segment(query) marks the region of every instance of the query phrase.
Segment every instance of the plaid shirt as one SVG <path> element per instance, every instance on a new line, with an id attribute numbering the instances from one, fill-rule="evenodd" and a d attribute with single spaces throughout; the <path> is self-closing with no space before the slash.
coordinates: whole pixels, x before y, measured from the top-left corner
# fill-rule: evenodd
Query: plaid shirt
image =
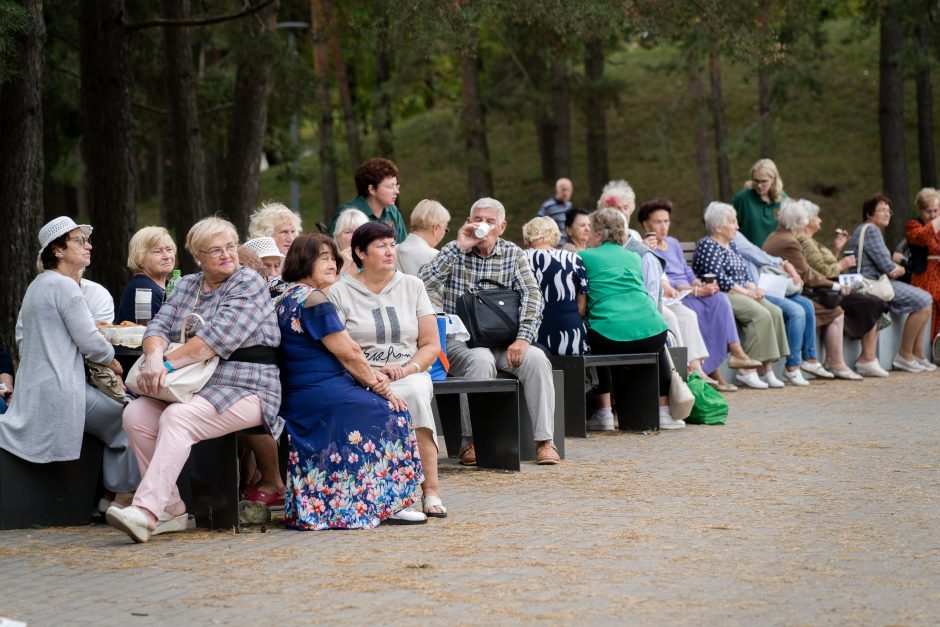
<path id="1" fill-rule="evenodd" d="M 239 268 L 214 291 L 201 293 L 195 310 L 206 322 L 205 326 L 197 323 L 194 334 L 205 342 L 223 361 L 240 347 L 263 346 L 279 347 L 280 332 L 266 282 L 259 274 L 243 266 Z M 278 438 L 284 425 L 283 419 L 278 415 L 281 397 L 281 387 L 278 366 L 257 363 L 221 361 L 213 375 L 198 394 L 212 404 L 217 412 L 223 413 L 238 401 L 251 395 L 260 397 L 265 426 L 274 438 Z M 145 337 L 158 336 L 167 341 L 180 342 L 180 326 L 184 316 L 193 310 L 197 294 L 203 283 L 203 272 L 184 276 L 173 291 L 170 298 L 148 325 Z"/>
<path id="2" fill-rule="evenodd" d="M 424 281 L 429 294 L 440 293 L 445 313 L 457 315 L 456 305 L 458 298 L 470 289 L 478 286 L 480 280 L 487 279 L 498 282 L 518 292 L 521 296 L 520 309 L 520 325 L 517 337 L 534 344 L 541 322 L 544 305 L 541 292 L 528 264 L 525 253 L 516 244 L 498 238 L 493 253 L 488 257 L 482 257 L 474 248 L 464 254 L 455 242 L 446 245 L 436 257 L 421 269 L 418 276 Z M 496 289 L 492 284 L 484 284 L 481 289 Z"/>

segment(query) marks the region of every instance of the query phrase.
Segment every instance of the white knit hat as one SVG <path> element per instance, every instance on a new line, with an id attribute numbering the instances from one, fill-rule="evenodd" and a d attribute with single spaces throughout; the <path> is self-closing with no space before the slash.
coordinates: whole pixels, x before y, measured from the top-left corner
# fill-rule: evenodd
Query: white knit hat
<path id="1" fill-rule="evenodd" d="M 266 257 L 277 256 L 282 258 L 286 257 L 279 250 L 274 239 L 270 237 L 257 237 L 244 242 L 244 246 L 256 253 L 262 259 Z"/>
<path id="2" fill-rule="evenodd" d="M 43 226 L 40 230 L 38 236 L 40 244 L 40 254 L 53 241 L 59 237 L 77 228 L 81 228 L 87 237 L 94 231 L 92 226 L 84 224 L 76 224 L 73 219 L 67 216 L 61 216 L 52 220 Z"/>

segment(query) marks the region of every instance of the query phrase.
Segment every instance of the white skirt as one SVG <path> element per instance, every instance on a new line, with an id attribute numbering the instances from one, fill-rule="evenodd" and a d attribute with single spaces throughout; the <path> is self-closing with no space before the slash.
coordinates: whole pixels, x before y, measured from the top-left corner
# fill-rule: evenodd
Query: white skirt
<path id="1" fill-rule="evenodd" d="M 436 425 L 431 404 L 433 399 L 433 383 L 430 376 L 426 371 L 407 376 L 400 380 L 391 382 L 392 390 L 406 400 L 413 421 L 414 429 L 425 428 L 431 430 L 433 441 L 437 444 L 437 438 Z"/>

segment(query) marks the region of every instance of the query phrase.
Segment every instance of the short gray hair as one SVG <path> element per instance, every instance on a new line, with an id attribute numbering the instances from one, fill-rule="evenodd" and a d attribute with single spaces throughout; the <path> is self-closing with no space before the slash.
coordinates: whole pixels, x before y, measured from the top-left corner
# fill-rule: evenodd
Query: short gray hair
<path id="1" fill-rule="evenodd" d="M 705 208 L 704 219 L 706 229 L 710 235 L 718 229 L 726 224 L 732 219 L 736 217 L 736 212 L 733 206 L 724 202 L 713 201 Z"/>
<path id="2" fill-rule="evenodd" d="M 802 200 L 793 199 L 788 197 L 781 202 L 779 213 L 779 223 L 786 229 L 790 231 L 799 231 L 805 229 L 808 225 L 812 217 L 808 207 Z"/>
<path id="3" fill-rule="evenodd" d="M 487 197 L 483 197 L 473 203 L 470 209 L 470 217 L 472 218 L 476 210 L 482 208 L 494 208 L 498 210 L 498 217 L 500 222 L 505 221 L 505 208 L 501 202 L 493 198 Z"/>
<path id="4" fill-rule="evenodd" d="M 599 236 L 601 243 L 612 242 L 622 246 L 627 241 L 626 224 L 622 213 L 616 209 L 608 208 L 601 208 L 591 214 L 591 229 L 593 233 Z"/>
<path id="5" fill-rule="evenodd" d="M 604 187 L 600 196 L 597 202 L 597 209 L 610 208 L 615 208 L 620 204 L 626 203 L 629 205 L 631 214 L 634 211 L 636 203 L 636 195 L 633 189 L 627 181 L 622 179 L 609 181 Z"/>

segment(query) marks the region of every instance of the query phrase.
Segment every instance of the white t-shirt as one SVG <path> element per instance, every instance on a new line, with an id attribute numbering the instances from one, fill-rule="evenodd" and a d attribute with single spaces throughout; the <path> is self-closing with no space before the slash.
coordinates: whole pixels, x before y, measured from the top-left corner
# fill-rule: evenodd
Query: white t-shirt
<path id="1" fill-rule="evenodd" d="M 361 348 L 370 364 L 379 367 L 390 364 L 405 364 L 412 359 L 418 348 L 418 318 L 436 315 L 423 283 L 419 278 L 396 271 L 392 279 L 379 294 L 374 294 L 356 278 L 345 275 L 327 291 L 329 299 L 334 305 L 340 319 L 346 326 L 346 330 Z"/>

